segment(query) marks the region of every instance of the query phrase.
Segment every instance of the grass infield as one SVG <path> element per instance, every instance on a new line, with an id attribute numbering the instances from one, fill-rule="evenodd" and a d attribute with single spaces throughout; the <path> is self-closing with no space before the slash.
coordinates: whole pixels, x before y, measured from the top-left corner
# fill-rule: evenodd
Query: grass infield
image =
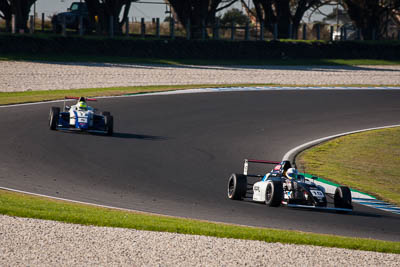
<path id="1" fill-rule="evenodd" d="M 141 230 L 171 232 L 174 233 L 241 239 L 292 244 L 312 245 L 328 247 L 332 247 L 400 254 L 400 242 L 381 241 L 372 239 L 356 238 L 302 232 L 241 226 L 187 219 L 118 210 L 68 202 L 0 190 L 0 213 L 5 215 L 58 221 L 86 225 L 128 228 Z"/>
<path id="2" fill-rule="evenodd" d="M 358 133 L 337 138 L 314 147 L 299 154 L 295 160 L 300 169 L 305 168 L 306 172 L 316 175 L 339 184 L 343 184 L 363 192 L 373 195 L 379 199 L 393 203 L 400 206 L 400 127 Z"/>

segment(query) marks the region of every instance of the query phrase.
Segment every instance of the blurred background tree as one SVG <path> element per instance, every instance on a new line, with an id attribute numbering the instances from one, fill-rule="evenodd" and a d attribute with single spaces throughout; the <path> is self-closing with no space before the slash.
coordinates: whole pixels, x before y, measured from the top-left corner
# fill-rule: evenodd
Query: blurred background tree
<path id="1" fill-rule="evenodd" d="M 236 25 L 243 26 L 247 23 L 250 23 L 250 21 L 249 17 L 240 10 L 236 8 L 233 8 L 224 13 L 220 20 L 221 24 L 224 25 L 230 25 L 233 23 Z"/>
<path id="2" fill-rule="evenodd" d="M 363 36 L 365 40 L 377 39 L 381 39 L 387 32 L 388 28 L 388 24 L 393 18 L 400 8 L 400 0 L 343 0 L 343 4 L 349 15 L 349 16 L 354 23 L 358 29 L 360 29 Z"/>
<path id="3" fill-rule="evenodd" d="M 190 20 L 190 29 L 192 38 L 201 38 L 202 31 L 201 30 L 202 24 L 207 25 L 214 24 L 216 16 L 216 13 L 234 4 L 238 0 L 168 0 L 177 16 L 177 18 L 182 25 L 186 25 Z"/>
<path id="4" fill-rule="evenodd" d="M 116 34 L 121 34 L 123 25 L 126 21 L 131 6 L 131 2 L 135 2 L 139 0 L 85 0 L 88 8 L 90 20 L 93 25 L 97 24 L 97 29 L 101 34 L 109 33 L 110 29 L 110 22 L 111 16 L 113 19 L 113 32 Z"/>
<path id="5" fill-rule="evenodd" d="M 6 30 L 11 32 L 11 23 L 12 15 L 15 15 L 16 25 L 16 31 L 19 32 L 20 30 L 27 31 L 28 27 L 27 28 L 27 23 L 32 5 L 37 1 L 35 0 L 0 0 L 0 13 L 1 11 L 0 17 L 6 21 Z"/>
<path id="6" fill-rule="evenodd" d="M 255 8 L 255 15 L 260 23 L 264 24 L 265 28 L 272 32 L 274 31 L 274 24 L 276 24 L 278 28 L 278 38 L 291 38 L 290 33 L 290 29 L 295 35 L 297 32 L 301 21 L 306 11 L 314 7 L 319 7 L 332 1 L 329 0 L 252 0 Z M 243 6 L 245 6 L 247 10 L 250 10 L 247 3 L 243 0 L 241 0 Z"/>

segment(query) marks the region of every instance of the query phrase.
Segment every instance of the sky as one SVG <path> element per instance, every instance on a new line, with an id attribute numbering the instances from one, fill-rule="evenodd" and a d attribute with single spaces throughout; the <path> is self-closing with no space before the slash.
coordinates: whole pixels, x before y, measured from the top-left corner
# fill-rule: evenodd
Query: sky
<path id="1" fill-rule="evenodd" d="M 130 11 L 129 16 L 131 19 L 134 18 L 138 21 L 143 17 L 147 21 L 151 21 L 152 18 L 158 18 L 162 21 L 168 14 L 165 13 L 166 9 L 166 6 L 163 0 L 140 0 L 146 2 L 161 3 L 159 4 L 155 4 L 141 3 L 133 2 Z M 36 12 L 40 18 L 41 17 L 41 13 L 45 13 L 46 18 L 53 15 L 53 14 L 66 11 L 69 6 L 74 2 L 78 2 L 81 0 L 36 0 Z M 241 3 L 237 3 L 229 8 L 235 7 L 242 10 Z M 30 13 L 33 15 L 33 6 Z M 316 17 L 316 19 L 321 19 L 320 17 Z"/>

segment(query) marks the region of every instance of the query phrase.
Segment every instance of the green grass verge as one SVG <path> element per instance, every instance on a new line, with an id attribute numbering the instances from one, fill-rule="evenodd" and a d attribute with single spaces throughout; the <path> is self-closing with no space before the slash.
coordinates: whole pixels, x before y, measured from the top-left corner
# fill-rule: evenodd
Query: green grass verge
<path id="1" fill-rule="evenodd" d="M 195 235 L 201 235 L 217 237 L 264 241 L 267 242 L 278 242 L 282 243 L 311 245 L 342 248 L 400 254 L 400 242 L 381 241 L 377 240 L 326 235 L 294 231 L 290 231 L 262 228 L 240 226 L 164 216 L 153 215 L 142 213 L 117 210 L 67 202 L 0 190 L 0 213 L 5 215 L 58 221 L 86 225 L 128 228 L 133 229 L 153 231 L 159 231 Z"/>
<path id="2" fill-rule="evenodd" d="M 114 96 L 130 94 L 135 94 L 157 92 L 189 89 L 198 88 L 204 88 L 240 86 L 251 86 L 248 84 L 230 84 L 226 85 L 204 84 L 202 85 L 174 85 L 152 86 L 140 86 L 120 87 L 98 88 L 92 88 L 68 90 L 52 90 L 34 91 L 12 92 L 0 92 L 0 105 L 27 103 L 42 101 L 48 101 L 62 99 L 66 96 L 86 96 L 90 97 L 107 96 Z M 269 84 L 261 84 L 265 86 Z M 253 83 L 252 86 L 256 86 Z"/>
<path id="3" fill-rule="evenodd" d="M 395 204 L 400 206 L 400 127 L 377 130 L 354 134 L 338 138 L 327 142 L 300 153 L 296 159 L 296 163 L 300 169 L 305 168 L 307 173 L 311 173 L 339 184 L 342 184 L 374 196 L 378 198 Z"/>
<path id="4" fill-rule="evenodd" d="M 154 64 L 177 65 L 266 65 L 289 66 L 310 66 L 315 65 L 338 66 L 369 65 L 400 65 L 400 60 L 389 60 L 367 59 L 304 59 L 282 60 L 213 60 L 191 59 L 166 59 L 144 58 L 119 57 L 115 56 L 98 56 L 76 55 L 51 55 L 23 54 L 0 54 L 0 61 L 7 61 L 13 60 L 18 61 L 35 61 L 44 62 L 48 61 L 55 62 L 82 62 L 105 63 L 115 63 L 138 64 Z"/>

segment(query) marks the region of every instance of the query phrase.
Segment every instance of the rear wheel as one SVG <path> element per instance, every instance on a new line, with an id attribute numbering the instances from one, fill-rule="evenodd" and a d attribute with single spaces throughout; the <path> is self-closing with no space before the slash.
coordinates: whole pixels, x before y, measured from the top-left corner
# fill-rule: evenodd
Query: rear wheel
<path id="1" fill-rule="evenodd" d="M 56 130 L 56 128 L 58 124 L 59 119 L 60 109 L 59 107 L 51 107 L 49 115 L 49 126 L 51 130 Z"/>
<path id="2" fill-rule="evenodd" d="M 109 115 L 107 115 L 104 117 L 105 121 L 105 128 L 107 135 L 111 136 L 113 133 L 113 116 Z"/>
<path id="3" fill-rule="evenodd" d="M 232 174 L 229 179 L 228 184 L 228 198 L 235 200 L 240 200 L 246 196 L 247 188 L 247 176 L 242 174 Z"/>
<path id="4" fill-rule="evenodd" d="M 349 188 L 350 187 L 341 186 L 336 188 L 334 196 L 334 204 L 335 208 L 352 209 L 352 201 L 351 192 Z"/>
<path id="5" fill-rule="evenodd" d="M 265 201 L 266 205 L 273 207 L 276 207 L 280 205 L 282 201 L 283 197 L 283 186 L 281 181 L 268 181 L 268 183 L 266 189 Z"/>

